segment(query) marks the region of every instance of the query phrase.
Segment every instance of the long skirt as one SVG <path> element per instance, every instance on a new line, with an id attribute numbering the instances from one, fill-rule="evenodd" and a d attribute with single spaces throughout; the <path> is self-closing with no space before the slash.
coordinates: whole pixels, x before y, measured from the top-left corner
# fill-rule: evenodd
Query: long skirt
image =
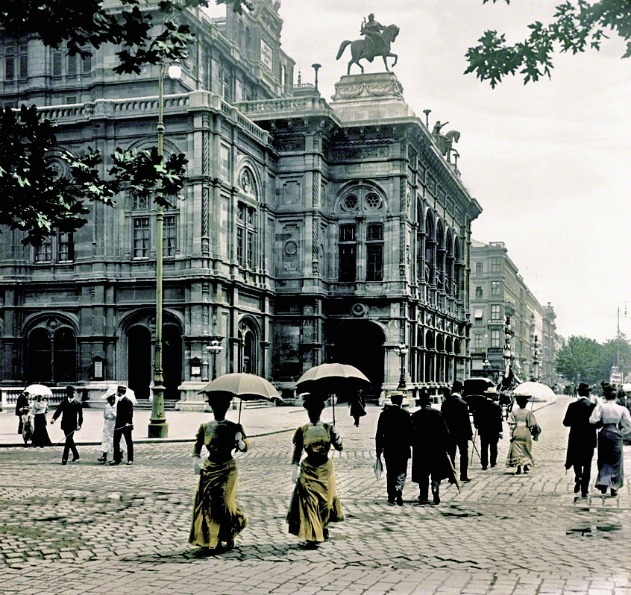
<path id="1" fill-rule="evenodd" d="M 38 447 L 51 446 L 52 444 L 47 431 L 47 422 L 45 413 L 33 415 L 33 424 L 32 445 Z"/>
<path id="2" fill-rule="evenodd" d="M 319 465 L 314 465 L 306 459 L 301 462 L 300 474 L 291 498 L 287 519 L 289 527 L 289 533 L 309 542 L 321 542 L 325 540 L 324 531 L 331 522 L 338 522 L 344 520 L 343 509 L 337 494 L 333 463 L 330 459 Z"/>
<path id="3" fill-rule="evenodd" d="M 113 444 L 115 423 L 115 419 L 105 419 L 102 436 L 101 452 L 109 454 L 112 457 L 114 453 Z"/>
<path id="4" fill-rule="evenodd" d="M 623 486 L 624 481 L 623 462 L 623 442 L 621 434 L 615 425 L 606 425 L 600 431 L 598 439 L 598 455 L 597 459 L 598 475 L 595 485 L 598 489 L 602 487 L 617 489 Z"/>
<path id="5" fill-rule="evenodd" d="M 191 544 L 205 548 L 216 549 L 221 542 L 231 543 L 237 534 L 241 532 L 247 525 L 247 517 L 237 508 L 236 497 L 237 473 L 236 461 L 232 459 L 222 464 L 217 464 L 207 461 L 201 471 L 198 489 L 195 497 L 193 517 L 189 540 Z"/>
<path id="6" fill-rule="evenodd" d="M 534 460 L 532 454 L 532 437 L 529 429 L 524 426 L 517 426 L 513 432 L 507 458 L 507 467 L 515 467 L 527 465 L 534 466 Z"/>

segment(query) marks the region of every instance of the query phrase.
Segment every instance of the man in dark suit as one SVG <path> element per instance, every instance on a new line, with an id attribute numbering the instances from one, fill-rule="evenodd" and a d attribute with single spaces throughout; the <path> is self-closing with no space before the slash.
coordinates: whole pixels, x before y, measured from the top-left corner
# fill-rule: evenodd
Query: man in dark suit
<path id="1" fill-rule="evenodd" d="M 449 454 L 452 463 L 455 468 L 455 462 L 456 448 L 459 452 L 460 478 L 460 482 L 468 482 L 468 443 L 473 437 L 469 415 L 469 409 L 467 403 L 463 400 L 462 395 L 463 386 L 460 381 L 455 380 L 452 387 L 451 394 L 447 391 L 441 407 L 441 412 L 444 420 L 448 428 L 450 437 Z"/>
<path id="2" fill-rule="evenodd" d="M 502 409 L 499 403 L 499 393 L 495 387 L 489 387 L 484 393 L 485 399 L 480 401 L 474 413 L 474 423 L 480 436 L 480 443 L 481 449 L 480 458 L 482 469 L 486 470 L 489 463 L 489 453 L 490 455 L 490 466 L 495 468 L 497 461 L 497 453 L 498 441 L 502 437 L 503 427 L 503 416 Z"/>
<path id="3" fill-rule="evenodd" d="M 29 411 L 29 403 L 28 394 L 25 392 L 21 392 L 16 401 L 15 414 L 19 420 L 17 433 L 22 435 L 23 431 L 23 423 L 22 416 Z"/>
<path id="4" fill-rule="evenodd" d="M 562 425 L 570 428 L 565 466 L 567 470 L 573 466 L 575 477 L 574 494 L 580 491 L 583 498 L 588 496 L 592 460 L 597 441 L 597 428 L 595 424 L 589 424 L 589 418 L 596 405 L 590 401 L 589 395 L 591 388 L 587 383 L 580 383 L 578 389 L 578 399 L 569 405 Z"/>
<path id="5" fill-rule="evenodd" d="M 73 455 L 72 462 L 78 461 L 80 457 L 74 441 L 75 432 L 80 430 L 83 423 L 83 415 L 81 403 L 75 399 L 75 389 L 71 386 L 66 386 L 66 394 L 53 415 L 51 422 L 52 425 L 61 414 L 61 419 L 60 426 L 65 435 L 65 441 L 61 464 L 66 466 L 67 462 L 70 449 Z"/>
<path id="6" fill-rule="evenodd" d="M 384 454 L 387 478 L 387 489 L 388 503 L 393 505 L 395 501 L 399 506 L 403 506 L 402 494 L 407 474 L 408 460 L 410 456 L 411 426 L 411 418 L 409 412 L 402 409 L 403 392 L 395 392 L 390 394 L 392 405 L 386 405 L 378 420 L 376 436 L 375 437 L 377 458 Z"/>
<path id="7" fill-rule="evenodd" d="M 429 394 L 426 388 L 422 388 L 418 399 L 419 409 L 412 414 L 412 481 L 419 484 L 419 503 L 428 504 L 428 491 L 431 477 L 431 487 L 434 505 L 440 504 L 440 496 L 439 491 L 441 480 L 448 478 L 454 481 L 453 469 L 448 452 L 449 442 L 449 431 L 440 411 L 432 408 Z"/>
<path id="8" fill-rule="evenodd" d="M 126 386 L 119 385 L 117 388 L 117 409 L 113 440 L 114 460 L 109 463 L 111 465 L 119 465 L 122 460 L 122 453 L 120 447 L 120 440 L 123 435 L 127 446 L 127 465 L 133 465 L 133 442 L 132 438 L 133 424 L 133 403 L 126 394 Z"/>

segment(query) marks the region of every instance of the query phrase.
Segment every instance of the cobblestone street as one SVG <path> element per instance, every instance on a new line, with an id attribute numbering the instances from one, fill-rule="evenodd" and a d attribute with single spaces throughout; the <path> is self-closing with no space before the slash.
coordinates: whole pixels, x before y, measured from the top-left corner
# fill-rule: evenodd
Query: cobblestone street
<path id="1" fill-rule="evenodd" d="M 249 516 L 249 526 L 238 538 L 233 552 L 199 559 L 187 542 L 197 477 L 191 472 L 191 443 L 138 444 L 135 466 L 98 466 L 99 446 L 81 446 L 81 463 L 59 466 L 59 449 L 0 448 L 0 592 L 7 593 L 375 593 L 631 593 L 628 554 L 631 532 L 630 490 L 627 482 L 617 498 L 574 499 L 572 474 L 563 469 L 567 431 L 560 423 L 570 399 L 561 396 L 556 403 L 534 410 L 544 433 L 534 447 L 536 466 L 529 475 L 516 476 L 504 467 L 508 439 L 501 441 L 498 467 L 482 472 L 477 454 L 473 455 L 469 482 L 459 494 L 454 486 L 443 486 L 440 506 L 417 506 L 417 485 L 407 483 L 403 507 L 387 506 L 384 481 L 376 482 L 372 469 L 377 408 L 371 408 L 357 429 L 345 409 L 339 407 L 337 424 L 346 446 L 335 458 L 338 487 L 347 519 L 331 528 L 331 539 L 315 551 L 306 551 L 286 529 L 285 516 L 291 490 L 291 431 L 252 438 L 250 452 L 238 455 L 240 508 Z M 625 446 L 625 467 L 631 472 L 630 448 Z M 307 421 L 305 412 L 295 413 L 296 426 Z M 247 433 L 247 415 L 244 411 L 243 422 Z"/>

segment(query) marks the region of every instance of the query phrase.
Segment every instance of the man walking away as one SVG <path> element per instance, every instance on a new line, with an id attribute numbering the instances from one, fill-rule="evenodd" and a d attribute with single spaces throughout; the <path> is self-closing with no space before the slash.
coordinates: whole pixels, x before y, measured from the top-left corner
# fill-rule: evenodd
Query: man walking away
<path id="1" fill-rule="evenodd" d="M 80 457 L 74 441 L 75 433 L 80 430 L 83 423 L 83 418 L 82 405 L 75 397 L 75 389 L 71 386 L 66 386 L 66 394 L 53 415 L 51 422 L 52 425 L 61 414 L 61 419 L 60 426 L 65 435 L 65 441 L 61 464 L 66 466 L 70 450 L 73 455 L 72 462 L 78 461 Z"/>
<path id="2" fill-rule="evenodd" d="M 469 410 L 467 404 L 462 397 L 463 384 L 457 380 L 453 384 L 451 394 L 447 393 L 444 401 L 441 407 L 441 412 L 450 434 L 449 455 L 455 468 L 455 462 L 456 448 L 459 452 L 460 478 L 460 482 L 468 482 L 468 442 L 472 439 L 473 434 L 469 417 Z"/>
<path id="3" fill-rule="evenodd" d="M 597 427 L 589 422 L 590 415 L 596 406 L 590 399 L 591 387 L 585 383 L 580 383 L 578 389 L 578 399 L 569 405 L 563 421 L 563 425 L 570 428 L 565 466 L 567 470 L 573 466 L 575 477 L 574 493 L 581 492 L 582 497 L 588 496 L 592 460 L 597 441 Z"/>
<path id="4" fill-rule="evenodd" d="M 387 489 L 388 503 L 392 505 L 396 502 L 399 506 L 403 506 L 402 494 L 407 474 L 407 467 L 410 454 L 411 426 L 411 418 L 409 412 L 401 408 L 404 393 L 398 391 L 390 394 L 392 405 L 385 407 L 378 420 L 376 436 L 375 435 L 377 457 L 380 458 L 383 452 L 385 461 L 387 478 Z"/>
<path id="5" fill-rule="evenodd" d="M 489 463 L 489 453 L 490 455 L 490 466 L 495 468 L 497 461 L 497 449 L 499 439 L 503 437 L 503 415 L 501 406 L 498 401 L 499 399 L 499 393 L 495 387 L 489 387 L 484 393 L 485 399 L 479 403 L 474 414 L 474 423 L 480 436 L 481 452 L 480 456 L 482 469 L 486 470 Z"/>
<path id="6" fill-rule="evenodd" d="M 122 453 L 120 449 L 120 440 L 123 435 L 127 446 L 127 465 L 133 465 L 133 442 L 132 438 L 133 424 L 133 403 L 126 394 L 126 386 L 119 385 L 117 388 L 117 408 L 113 442 L 114 460 L 109 463 L 111 465 L 119 465 L 122 460 Z"/>
<path id="7" fill-rule="evenodd" d="M 419 409 L 412 414 L 412 481 L 419 484 L 419 504 L 428 504 L 428 492 L 430 476 L 433 501 L 436 505 L 440 503 L 439 487 L 442 479 L 453 477 L 453 472 L 448 453 L 449 433 L 441 412 L 431 407 L 431 399 L 426 388 L 422 388 L 418 399 Z"/>

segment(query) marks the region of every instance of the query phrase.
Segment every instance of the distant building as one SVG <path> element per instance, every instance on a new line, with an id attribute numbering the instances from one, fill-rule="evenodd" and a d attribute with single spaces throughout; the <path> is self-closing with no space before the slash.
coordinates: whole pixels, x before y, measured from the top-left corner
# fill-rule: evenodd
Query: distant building
<path id="1" fill-rule="evenodd" d="M 554 368 L 554 363 L 559 340 L 556 330 L 554 307 L 549 303 L 543 307 L 526 285 L 515 264 L 509 256 L 504 242 L 491 242 L 486 244 L 473 239 L 471 249 L 471 280 L 470 287 L 471 327 L 471 372 L 473 376 L 488 376 L 497 379 L 505 370 L 506 323 L 509 316 L 512 335 L 510 342 L 514 374 L 523 381 L 537 377 L 540 382 L 552 386 L 558 381 Z"/>
<path id="2" fill-rule="evenodd" d="M 180 81 L 165 81 L 165 152 L 185 152 L 189 161 L 185 198 L 164 212 L 164 358 L 166 397 L 183 409 L 200 407 L 199 388 L 214 374 L 245 370 L 265 377 L 290 393 L 303 371 L 332 359 L 358 366 L 371 379 L 373 396 L 403 384 L 409 389 L 449 382 L 464 375 L 467 365 L 470 224 L 482 212 L 461 181 L 456 166 L 404 100 L 400 83 L 393 73 L 341 77 L 330 104 L 309 83 L 293 87 L 294 62 L 280 48 L 281 19 L 276 1 L 255 0 L 255 10 L 217 20 L 196 9 L 184 13 L 197 35 Z M 5 229 L 0 236 L 0 371 L 3 385 L 28 382 L 75 383 L 94 395 L 109 383 L 125 380 L 141 399 L 149 397 L 155 330 L 155 210 L 153 204 L 123 193 L 114 208 L 94 205 L 87 225 L 73 234 L 56 233 L 38 249 L 22 245 L 20 232 Z M 76 152 L 93 145 L 109 156 L 117 146 L 143 148 L 156 144 L 158 67 L 145 67 L 139 76 L 113 74 L 112 48 L 96 50 L 91 58 L 80 60 L 43 46 L 38 39 L 0 40 L 1 55 L 26 57 L 0 79 L 0 99 L 4 104 L 35 103 L 59 125 L 59 147 Z M 212 341 L 222 349 L 206 350 Z"/>

